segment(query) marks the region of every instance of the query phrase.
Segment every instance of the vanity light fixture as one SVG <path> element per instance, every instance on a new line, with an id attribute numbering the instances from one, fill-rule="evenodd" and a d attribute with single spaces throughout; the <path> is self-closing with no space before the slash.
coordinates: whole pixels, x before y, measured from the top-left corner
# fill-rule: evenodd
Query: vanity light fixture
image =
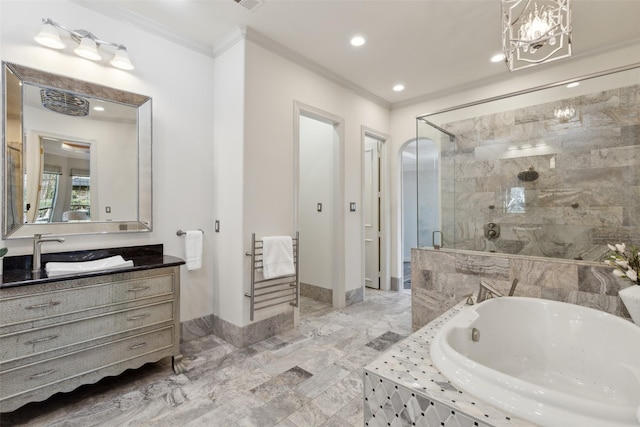
<path id="1" fill-rule="evenodd" d="M 571 0 L 502 0 L 502 28 L 503 50 L 505 57 L 505 61 L 510 71 L 516 70 L 571 56 Z"/>
<path id="2" fill-rule="evenodd" d="M 38 35 L 34 36 L 35 41 L 44 46 L 55 49 L 63 49 L 66 47 L 60 38 L 58 30 L 62 30 L 68 33 L 72 39 L 79 45 L 73 49 L 74 53 L 86 59 L 97 61 L 103 59 L 98 49 L 107 46 L 115 49 L 114 57 L 109 61 L 111 65 L 117 68 L 125 70 L 133 70 L 134 68 L 127 53 L 124 45 L 104 40 L 99 39 L 91 33 L 85 30 L 71 30 L 59 24 L 48 18 L 42 18 L 42 27 Z"/>

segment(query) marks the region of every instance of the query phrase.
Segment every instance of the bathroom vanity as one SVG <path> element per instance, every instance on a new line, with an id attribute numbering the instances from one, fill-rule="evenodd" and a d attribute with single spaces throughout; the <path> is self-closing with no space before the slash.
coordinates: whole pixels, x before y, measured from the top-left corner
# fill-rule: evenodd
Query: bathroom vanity
<path id="1" fill-rule="evenodd" d="M 127 369 L 136 368 L 169 356 L 173 357 L 173 368 L 176 373 L 184 372 L 180 350 L 180 323 L 179 308 L 181 259 L 162 254 L 162 244 L 131 248 L 118 248 L 43 255 L 43 266 L 49 261 L 74 261 L 98 259 L 117 254 L 134 261 L 134 266 L 113 270 L 106 270 L 49 278 L 42 271 L 40 279 L 32 276 L 29 256 L 5 257 L 5 270 L 0 287 L 0 412 L 12 411 L 29 402 L 43 400 L 56 393 L 70 391 L 83 384 L 93 383 L 104 377 L 120 374 Z"/>

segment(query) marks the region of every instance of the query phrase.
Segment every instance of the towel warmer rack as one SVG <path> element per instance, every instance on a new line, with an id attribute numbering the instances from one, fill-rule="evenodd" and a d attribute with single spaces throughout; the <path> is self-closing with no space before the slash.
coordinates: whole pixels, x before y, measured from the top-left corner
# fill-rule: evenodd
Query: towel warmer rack
<path id="1" fill-rule="evenodd" d="M 296 236 L 292 240 L 295 274 L 268 279 L 260 278 L 262 266 L 263 244 L 263 240 L 256 240 L 255 232 L 252 235 L 251 252 L 246 252 L 246 256 L 251 256 L 251 290 L 244 295 L 250 298 L 250 320 L 253 321 L 255 312 L 259 310 L 286 303 L 298 308 L 299 302 L 299 232 L 296 232 Z M 256 275 L 260 272 L 259 276 Z"/>

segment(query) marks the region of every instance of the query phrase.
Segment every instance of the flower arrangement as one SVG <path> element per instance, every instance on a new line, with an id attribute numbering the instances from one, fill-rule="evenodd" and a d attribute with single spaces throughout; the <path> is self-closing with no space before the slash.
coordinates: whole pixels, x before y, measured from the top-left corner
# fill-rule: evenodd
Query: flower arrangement
<path id="1" fill-rule="evenodd" d="M 608 265 L 615 267 L 613 274 L 618 277 L 629 280 L 637 285 L 640 285 L 640 250 L 632 245 L 628 250 L 624 243 L 614 245 L 608 244 L 607 246 L 611 251 L 608 257 L 604 262 Z"/>

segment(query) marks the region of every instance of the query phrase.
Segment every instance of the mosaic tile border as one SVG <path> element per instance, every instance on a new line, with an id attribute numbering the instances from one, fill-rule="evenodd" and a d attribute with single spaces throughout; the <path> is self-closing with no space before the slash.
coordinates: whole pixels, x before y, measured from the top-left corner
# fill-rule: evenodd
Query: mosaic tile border
<path id="1" fill-rule="evenodd" d="M 364 368 L 363 378 L 365 426 L 418 426 L 435 427 L 439 426 L 454 427 L 532 427 L 536 425 L 512 416 L 488 404 L 465 392 L 459 390 L 444 377 L 433 364 L 430 355 L 430 343 L 440 328 L 465 306 L 462 302 L 455 306 L 404 340 L 394 345 L 382 356 Z"/>

